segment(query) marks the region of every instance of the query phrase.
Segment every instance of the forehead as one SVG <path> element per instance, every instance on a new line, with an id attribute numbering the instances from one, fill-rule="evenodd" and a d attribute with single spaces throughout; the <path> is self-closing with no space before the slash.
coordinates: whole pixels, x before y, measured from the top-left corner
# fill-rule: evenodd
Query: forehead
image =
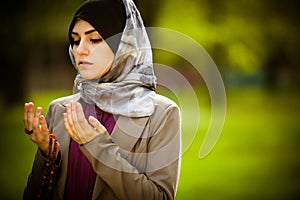
<path id="1" fill-rule="evenodd" d="M 77 19 L 74 25 L 72 32 L 80 33 L 83 32 L 95 29 L 91 24 L 86 21 L 85 21 L 81 19 Z"/>

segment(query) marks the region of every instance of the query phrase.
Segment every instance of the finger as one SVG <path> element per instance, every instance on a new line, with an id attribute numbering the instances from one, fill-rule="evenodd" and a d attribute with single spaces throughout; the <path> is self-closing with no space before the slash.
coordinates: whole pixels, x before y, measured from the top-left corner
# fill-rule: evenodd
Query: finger
<path id="1" fill-rule="evenodd" d="M 48 129 L 46 120 L 44 116 L 45 115 L 40 115 L 40 117 L 39 118 L 41 119 L 39 119 L 40 123 L 41 127 L 41 132 L 44 134 L 48 134 Z"/>
<path id="2" fill-rule="evenodd" d="M 89 116 L 89 118 L 88 119 L 90 123 L 98 133 L 102 134 L 106 135 L 104 136 L 109 140 L 107 141 L 113 142 L 112 138 L 111 137 L 104 126 L 94 117 L 93 116 Z"/>
<path id="3" fill-rule="evenodd" d="M 75 114 L 73 113 L 77 113 L 76 112 L 74 108 L 74 103 L 72 100 L 68 107 L 67 112 L 68 116 L 68 120 L 72 133 L 71 137 L 79 144 L 80 144 L 80 139 L 78 133 L 78 128 L 77 130 L 76 126 L 78 122 L 77 123 L 77 118 Z"/>
<path id="4" fill-rule="evenodd" d="M 40 131 L 40 116 L 42 112 L 42 108 L 40 107 L 38 107 L 36 112 L 36 116 L 34 118 L 33 125 L 32 129 L 33 128 L 34 133 L 39 133 Z"/>
<path id="5" fill-rule="evenodd" d="M 104 134 L 106 130 L 106 129 L 95 117 L 91 116 L 90 115 L 88 119 L 90 123 L 96 130 L 96 131 L 102 134 Z"/>
<path id="6" fill-rule="evenodd" d="M 63 114 L 64 120 L 64 124 L 67 131 L 71 137 L 73 136 L 73 132 L 69 124 L 68 118 L 68 114 L 66 113 Z"/>
<path id="7" fill-rule="evenodd" d="M 71 104 L 68 104 L 66 105 L 67 119 L 68 124 L 73 134 L 75 131 L 74 124 L 72 116 L 72 111 L 71 107 L 72 101 Z"/>
<path id="8" fill-rule="evenodd" d="M 77 122 L 79 122 L 76 124 L 80 126 L 77 128 L 80 128 L 84 130 L 90 127 L 89 126 L 89 125 L 85 117 L 81 104 L 77 102 L 77 104 L 76 102 L 74 106 L 76 110 L 76 112 L 75 113 L 77 118 Z"/>
<path id="9" fill-rule="evenodd" d="M 76 104 L 77 103 L 71 102 L 71 103 L 71 115 L 72 119 L 75 124 L 74 125 L 76 124 L 77 120 Z"/>
<path id="10" fill-rule="evenodd" d="M 73 130 L 75 129 L 71 128 L 70 123 L 69 125 L 68 114 L 66 113 L 63 114 L 64 118 L 64 124 L 67 131 L 71 138 L 79 144 L 80 142 L 80 141 L 77 135 L 77 132 Z"/>
<path id="11" fill-rule="evenodd" d="M 25 103 L 24 106 L 24 116 L 23 121 L 24 119 L 25 128 L 29 127 L 28 126 L 28 122 L 27 121 L 28 117 L 27 119 L 28 109 L 28 103 Z"/>
<path id="12" fill-rule="evenodd" d="M 66 113 L 63 114 L 64 118 L 64 124 L 67 131 L 70 136 L 73 140 L 79 144 L 80 142 L 79 138 L 77 137 L 77 133 L 73 131 L 73 130 L 70 126 L 68 119 L 68 114 Z"/>
<path id="13" fill-rule="evenodd" d="M 39 131 L 37 135 L 36 133 L 36 138 L 39 142 L 43 142 L 43 147 L 41 147 L 45 150 L 46 150 L 50 147 L 48 146 L 49 142 L 49 131 L 47 125 L 46 119 L 45 119 L 44 115 L 41 114 L 39 117 L 39 121 L 40 125 L 39 126 Z"/>
<path id="14" fill-rule="evenodd" d="M 31 102 L 30 101 L 27 105 L 27 127 L 25 127 L 29 130 L 32 130 L 33 129 L 34 115 L 34 104 Z"/>
<path id="15" fill-rule="evenodd" d="M 78 102 L 76 102 L 74 106 L 76 110 L 76 114 L 77 114 L 79 120 L 84 120 L 85 122 L 85 118 L 83 110 L 81 104 Z"/>
<path id="16" fill-rule="evenodd" d="M 77 102 L 73 104 L 72 110 L 73 118 L 75 121 L 74 125 L 76 129 L 77 135 L 82 140 L 86 137 L 86 133 L 88 133 L 92 131 L 92 127 L 90 126 L 85 118 L 85 116 L 80 103 Z"/>

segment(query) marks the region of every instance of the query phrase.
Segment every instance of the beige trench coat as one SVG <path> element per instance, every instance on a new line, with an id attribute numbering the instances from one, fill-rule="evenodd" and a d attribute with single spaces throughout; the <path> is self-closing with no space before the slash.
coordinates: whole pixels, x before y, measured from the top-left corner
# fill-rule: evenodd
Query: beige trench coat
<path id="1" fill-rule="evenodd" d="M 176 104 L 170 100 L 160 95 L 156 95 L 154 100 L 155 106 L 155 111 L 150 117 L 134 118 L 119 116 L 111 135 L 113 142 L 110 142 L 104 135 L 100 135 L 86 144 L 79 147 L 91 163 L 97 175 L 96 181 L 93 192 L 92 199 L 105 199 L 109 200 L 118 199 L 143 200 L 152 199 L 174 199 L 177 187 L 180 169 L 181 139 L 181 129 L 180 112 Z M 60 144 L 61 150 L 61 159 L 57 166 L 57 177 L 53 192 L 52 199 L 63 199 L 66 180 L 68 155 L 70 138 L 64 127 L 63 114 L 65 111 L 65 105 L 71 101 L 79 101 L 78 95 L 73 95 L 55 100 L 50 103 L 46 117 L 49 129 L 55 134 Z M 28 179 L 27 185 L 24 191 L 24 199 L 35 199 L 38 187 L 41 183 L 41 178 L 45 162 L 45 158 L 38 149 L 36 154 L 31 173 Z"/>

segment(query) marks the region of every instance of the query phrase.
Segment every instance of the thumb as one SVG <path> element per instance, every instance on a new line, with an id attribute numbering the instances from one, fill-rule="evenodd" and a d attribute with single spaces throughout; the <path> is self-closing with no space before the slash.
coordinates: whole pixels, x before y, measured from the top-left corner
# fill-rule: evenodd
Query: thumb
<path id="1" fill-rule="evenodd" d="M 96 131 L 102 134 L 104 134 L 106 132 L 106 128 L 94 117 L 93 116 L 89 116 L 88 120 L 91 125 L 96 129 Z"/>

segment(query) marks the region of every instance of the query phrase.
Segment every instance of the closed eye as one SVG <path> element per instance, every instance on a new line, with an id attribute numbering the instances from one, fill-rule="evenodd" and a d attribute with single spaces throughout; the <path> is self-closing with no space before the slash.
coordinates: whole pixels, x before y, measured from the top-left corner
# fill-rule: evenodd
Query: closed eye
<path id="1" fill-rule="evenodd" d="M 74 40 L 73 43 L 75 45 L 79 45 L 80 44 L 80 40 Z"/>
<path id="2" fill-rule="evenodd" d="M 103 41 L 103 38 L 98 38 L 100 39 L 91 39 L 89 40 L 93 43 L 99 43 Z"/>

